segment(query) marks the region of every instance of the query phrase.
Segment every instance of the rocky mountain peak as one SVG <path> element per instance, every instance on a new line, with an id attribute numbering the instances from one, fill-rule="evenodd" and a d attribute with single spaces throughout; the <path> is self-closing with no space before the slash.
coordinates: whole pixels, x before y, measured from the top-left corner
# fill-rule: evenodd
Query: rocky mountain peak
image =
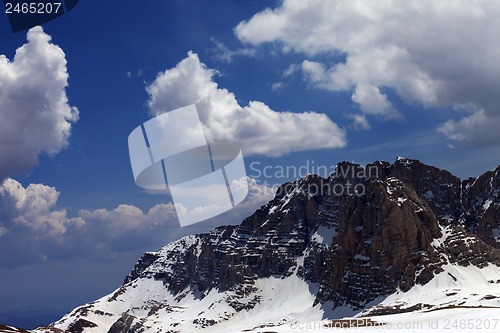
<path id="1" fill-rule="evenodd" d="M 365 308 L 370 302 L 398 291 L 406 292 L 416 285 L 426 285 L 449 264 L 482 267 L 489 264 L 500 265 L 500 252 L 498 248 L 500 177 L 499 169 L 463 182 L 447 171 L 426 165 L 416 160 L 398 158 L 393 164 L 379 161 L 363 166 L 348 162 L 339 162 L 335 172 L 325 179 L 314 174 L 279 187 L 274 198 L 236 226 L 223 226 L 205 234 L 189 236 L 167 245 L 158 252 L 145 253 L 127 277 L 123 286 L 105 300 L 106 304 L 121 301 L 137 287 L 154 281 L 160 283 L 171 298 L 170 302 L 149 299 L 142 306 L 150 310 L 125 311 L 127 317 L 111 315 L 107 322 L 119 332 L 129 331 L 142 320 L 146 322 L 154 313 L 180 311 L 175 305 L 192 298 L 201 304 L 215 292 L 220 297 L 200 313 L 215 311 L 220 315 L 217 320 L 201 316 L 195 324 L 201 327 L 216 325 L 240 312 L 258 308 L 263 301 L 263 288 L 259 281 L 292 278 L 308 282 L 313 304 L 329 311 L 343 307 L 358 310 Z M 89 320 L 89 316 L 82 315 L 78 310 L 56 323 L 56 327 L 65 328 L 76 320 Z M 85 311 L 101 318 L 97 311 L 105 312 L 97 302 L 88 306 Z M 224 316 L 218 307 L 224 305 Z"/>

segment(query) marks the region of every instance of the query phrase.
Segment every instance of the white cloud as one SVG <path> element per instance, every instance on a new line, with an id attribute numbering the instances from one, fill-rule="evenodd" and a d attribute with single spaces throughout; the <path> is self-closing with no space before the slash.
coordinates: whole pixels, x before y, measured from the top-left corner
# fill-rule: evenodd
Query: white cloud
<path id="1" fill-rule="evenodd" d="M 273 89 L 271 90 L 277 91 L 283 89 L 285 85 L 283 82 L 276 82 L 274 83 L 273 83 L 271 87 Z"/>
<path id="2" fill-rule="evenodd" d="M 399 113 L 393 108 L 391 104 L 388 100 L 386 95 L 381 92 L 378 87 L 371 84 L 363 84 L 359 83 L 356 87 L 352 96 L 352 100 L 356 103 L 358 103 L 363 111 L 368 114 L 382 115 L 383 116 L 390 119 L 399 117 Z"/>
<path id="3" fill-rule="evenodd" d="M 498 142 L 498 130 L 500 127 L 500 115 L 496 116 L 488 116 L 484 110 L 477 110 L 469 116 L 463 117 L 460 121 L 449 120 L 438 129 L 438 131 L 444 134 L 453 141 L 461 142 L 467 144 L 472 144 L 487 145 L 493 142 Z"/>
<path id="4" fill-rule="evenodd" d="M 144 212 L 137 207 L 124 204 L 110 210 L 106 209 L 82 210 L 72 217 L 67 214 L 66 210 L 57 207 L 57 202 L 60 194 L 55 188 L 41 184 L 31 184 L 25 188 L 14 179 L 7 178 L 0 187 L 0 238 L 0 253 L 16 253 L 16 256 L 8 255 L 0 255 L 0 265 L 17 266 L 42 260 L 88 257 L 102 258 L 111 257 L 112 253 L 128 251 L 149 246 L 159 247 L 169 240 L 169 234 L 175 237 L 180 228 L 178 224 L 173 204 L 159 204 Z"/>
<path id="5" fill-rule="evenodd" d="M 348 114 L 347 117 L 353 120 L 353 128 L 357 130 L 367 130 L 371 128 L 371 127 L 366 118 L 365 115 L 361 114 Z"/>
<path id="6" fill-rule="evenodd" d="M 296 72 L 300 70 L 300 65 L 296 64 L 292 64 L 283 72 L 282 76 L 285 78 L 291 77 L 291 76 L 295 75 Z"/>
<path id="7" fill-rule="evenodd" d="M 135 78 L 135 77 L 139 78 L 143 76 L 144 74 L 144 70 L 140 69 L 134 73 L 131 71 L 127 71 L 125 74 L 126 77 L 129 78 Z"/>
<path id="8" fill-rule="evenodd" d="M 284 70 L 281 77 L 282 81 L 279 81 L 272 84 L 272 90 L 276 91 L 284 89 L 293 78 L 297 72 L 300 72 L 301 68 L 302 67 L 298 64 L 290 64 L 288 68 Z"/>
<path id="9" fill-rule="evenodd" d="M 238 192 L 238 188 L 243 188 L 244 184 L 248 184 L 248 194 L 247 199 L 237 206 L 238 208 L 240 205 L 242 210 L 249 210 L 249 212 L 253 213 L 253 210 L 273 199 L 276 193 L 277 187 L 274 187 L 258 184 L 255 179 L 248 177 L 235 181 L 233 181 L 232 186 L 236 187 Z M 234 184 L 238 182 L 240 184 Z"/>
<path id="10" fill-rule="evenodd" d="M 160 203 L 145 211 L 133 205 L 122 204 L 113 209 L 80 210 L 75 216 L 68 216 L 67 211 L 56 206 L 60 194 L 55 188 L 41 184 L 31 184 L 25 187 L 14 179 L 8 178 L 0 186 L 0 257 L 0 265 L 14 267 L 41 260 L 62 259 L 73 259 L 79 257 L 94 257 L 100 259 L 111 257 L 114 253 L 142 249 L 154 249 L 188 234 L 206 232 L 215 227 L 223 225 L 240 223 L 244 218 L 250 215 L 259 207 L 274 197 L 274 191 L 266 186 L 259 185 L 252 179 L 240 180 L 248 182 L 249 194 L 246 200 L 228 212 L 201 223 L 184 228 L 180 227 L 173 203 Z M 16 252 L 16 256 L 8 255 Z"/>
<path id="11" fill-rule="evenodd" d="M 215 52 L 216 57 L 221 60 L 227 62 L 232 62 L 235 56 L 248 56 L 252 57 L 256 55 L 256 48 L 245 48 L 233 49 L 235 50 L 230 49 L 223 43 L 212 38 L 212 42 L 215 44 L 215 48 L 211 51 Z"/>
<path id="12" fill-rule="evenodd" d="M 84 222 L 78 218 L 72 219 L 68 218 L 65 210 L 57 210 L 55 207 L 60 193 L 55 188 L 40 184 L 31 184 L 25 188 L 15 180 L 9 178 L 4 181 L 0 187 L 0 222 L 10 221 L 12 227 L 22 226 L 29 230 L 37 233 L 37 237 L 43 238 L 49 236 L 53 236 L 66 233 L 68 227 L 81 225 Z"/>
<path id="13" fill-rule="evenodd" d="M 78 110 L 68 104 L 68 100 L 65 89 L 68 84 L 68 76 L 65 55 L 61 48 L 51 43 L 51 37 L 43 32 L 42 27 L 36 27 L 28 31 L 27 38 L 29 42 L 17 49 L 14 59 L 10 62 L 4 54 L 0 56 L 0 181 L 14 173 L 26 172 L 37 163 L 39 155 L 43 153 L 51 155 L 57 153 L 67 145 L 72 123 L 78 121 Z"/>
<path id="14" fill-rule="evenodd" d="M 389 98 L 380 92 L 390 89 L 408 104 L 415 104 L 425 107 L 449 107 L 465 109 L 478 114 L 471 118 L 467 117 L 457 122 L 449 121 L 441 131 L 453 140 L 466 141 L 477 145 L 499 144 L 500 132 L 496 131 L 485 136 L 482 132 L 490 127 L 479 127 L 485 124 L 480 118 L 494 121 L 500 114 L 500 80 L 500 43 L 497 24 L 500 13 L 500 7 L 495 0 L 473 1 L 404 1 L 395 5 L 393 1 L 333 0 L 284 0 L 277 8 L 264 10 L 246 21 L 239 23 L 235 29 L 236 36 L 243 42 L 254 46 L 265 43 L 278 43 L 286 53 L 291 51 L 304 54 L 307 59 L 302 62 L 302 71 L 305 78 L 312 86 L 333 91 L 353 91 L 352 99 L 365 114 L 377 115 L 386 118 L 394 118 L 397 113 Z M 328 65 L 310 59 L 318 55 L 332 57 Z M 462 136 L 457 133 L 467 128 Z M 484 129 L 476 132 L 471 129 Z"/>
<path id="15" fill-rule="evenodd" d="M 80 211 L 79 216 L 86 221 L 100 221 L 99 223 L 104 222 L 116 232 L 124 232 L 130 230 L 139 229 L 144 227 L 157 226 L 175 218 L 175 211 L 173 208 L 172 204 L 157 204 L 146 213 L 134 205 L 122 204 L 113 210 L 99 209 L 91 211 L 85 210 Z"/>
<path id="16" fill-rule="evenodd" d="M 226 89 L 220 88 L 213 78 L 217 73 L 200 62 L 197 54 L 189 52 L 187 57 L 180 62 L 173 68 L 159 74 L 156 80 L 146 89 L 150 95 L 149 106 L 153 114 L 156 115 L 191 104 L 196 104 L 204 127 L 205 134 L 210 141 L 222 141 L 229 140 L 238 142 L 242 145 L 244 154 L 258 154 L 272 156 L 280 156 L 295 151 L 302 151 L 312 149 L 344 147 L 346 143 L 345 130 L 340 128 L 324 114 L 309 111 L 304 113 L 282 112 L 275 111 L 262 102 L 252 101 L 246 106 L 240 106 L 235 95 Z"/>

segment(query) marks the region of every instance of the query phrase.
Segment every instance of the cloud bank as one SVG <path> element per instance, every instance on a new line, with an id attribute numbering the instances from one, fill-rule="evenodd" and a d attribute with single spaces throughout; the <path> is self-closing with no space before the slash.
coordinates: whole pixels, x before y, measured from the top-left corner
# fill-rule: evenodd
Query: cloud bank
<path id="1" fill-rule="evenodd" d="M 282 51 L 303 54 L 306 58 L 300 65 L 304 77 L 312 86 L 336 92 L 352 92 L 352 101 L 358 105 L 362 114 L 392 119 L 400 117 L 402 111 L 396 109 L 389 96 L 393 92 L 406 103 L 431 108 L 453 108 L 462 111 L 456 115 L 462 119 L 449 121 L 438 129 L 452 140 L 477 145 L 490 145 L 500 143 L 500 131 L 491 130 L 500 123 L 500 61 L 500 36 L 498 32 L 498 18 L 500 14 L 500 6 L 494 0 L 474 1 L 405 1 L 396 3 L 390 0 L 374 1 L 350 0 L 284 0 L 277 8 L 262 10 L 247 21 L 240 22 L 235 29 L 236 36 L 246 44 L 255 46 L 267 43 L 277 44 Z M 329 58 L 330 62 L 314 60 L 318 56 Z"/>
<path id="2" fill-rule="evenodd" d="M 160 73 L 156 79 L 147 89 L 150 95 L 149 106 L 154 116 L 187 105 L 196 104 L 208 141 L 234 141 L 239 143 L 242 147 L 244 155 L 256 154 L 271 156 L 280 156 L 291 152 L 325 148 L 338 148 L 346 145 L 345 130 L 329 119 L 327 115 L 310 111 L 301 113 L 285 112 L 278 112 L 273 110 L 263 102 L 252 101 L 246 106 L 241 106 L 234 94 L 223 88 L 219 88 L 217 83 L 213 80 L 217 72 L 201 63 L 197 54 L 189 52 L 187 57 L 178 63 L 175 67 Z"/>
<path id="3" fill-rule="evenodd" d="M 9 175 L 26 172 L 36 165 L 40 154 L 55 154 L 67 146 L 72 124 L 78 120 L 78 110 L 68 104 L 68 100 L 65 90 L 68 84 L 68 76 L 65 55 L 62 49 L 51 43 L 51 37 L 45 33 L 41 27 L 35 27 L 28 31 L 26 44 L 16 50 L 15 58 L 11 61 L 4 55 L 0 55 L 0 182 Z"/>
<path id="4" fill-rule="evenodd" d="M 70 216 L 65 209 L 58 208 L 57 203 L 60 193 L 56 188 L 41 184 L 31 184 L 25 187 L 14 179 L 8 178 L 0 185 L 0 267 L 16 267 L 49 260 L 72 260 L 85 257 L 100 261 L 111 258 L 118 253 L 143 249 L 154 249 L 188 234 L 206 232 L 217 226 L 239 223 L 261 205 L 269 201 L 274 195 L 274 190 L 258 184 L 252 179 L 248 179 L 249 195 L 240 205 L 226 213 L 207 221 L 189 227 L 181 228 L 178 221 L 176 211 L 172 203 L 158 204 L 146 211 L 132 205 L 122 204 L 113 209 L 80 210 L 75 216 Z"/>

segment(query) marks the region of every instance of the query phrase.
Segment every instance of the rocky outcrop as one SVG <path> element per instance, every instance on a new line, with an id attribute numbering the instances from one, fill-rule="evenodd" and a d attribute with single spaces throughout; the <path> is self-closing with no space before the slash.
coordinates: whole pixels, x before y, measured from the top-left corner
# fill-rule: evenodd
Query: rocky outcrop
<path id="1" fill-rule="evenodd" d="M 500 166 L 493 171 L 489 171 L 477 178 L 471 178 L 463 182 L 462 187 L 463 207 L 461 223 L 471 232 L 476 235 L 486 243 L 500 249 Z"/>
<path id="2" fill-rule="evenodd" d="M 366 167 L 376 167 L 381 178 L 394 177 L 404 182 L 413 188 L 416 194 L 428 203 L 438 221 L 443 225 L 447 225 L 451 223 L 458 224 L 462 213 L 461 192 L 461 183 L 460 179 L 449 172 L 435 167 L 426 165 L 417 160 L 413 160 L 404 158 L 399 158 L 392 164 L 385 162 L 377 162 Z"/>
<path id="3" fill-rule="evenodd" d="M 346 162 L 338 164 L 336 173 L 326 179 L 313 175 L 280 187 L 275 198 L 237 226 L 220 227 L 208 234 L 198 235 L 188 242 L 184 240 L 160 254 L 149 253 L 142 258 L 127 278 L 126 283 L 140 276 L 161 279 L 169 291 L 177 295 L 187 288 L 201 298 L 214 288 L 221 291 L 232 290 L 243 297 L 249 293 L 255 280 L 272 276 L 288 276 L 295 273 L 318 286 L 317 303 L 333 302 L 334 306 L 347 305 L 360 308 L 377 297 L 389 294 L 398 289 L 406 291 L 416 284 L 425 284 L 439 271 L 442 264 L 449 261 L 465 265 L 483 265 L 488 262 L 498 262 L 499 253 L 480 237 L 476 238 L 461 227 L 463 212 L 460 180 L 446 171 L 409 159 L 398 159 L 395 163 L 377 162 L 364 167 Z M 498 209 L 492 205 L 493 219 L 498 224 Z M 442 235 L 441 228 L 450 226 L 450 237 Z M 433 239 L 445 238 L 440 246 L 433 246 Z M 249 308 L 248 304 L 234 303 L 235 308 Z M 165 263 L 166 255 L 176 260 Z M 488 196 L 492 191 L 488 189 L 481 192 Z M 483 216 L 474 211 L 469 216 Z M 299 258 L 303 258 L 303 264 L 298 264 Z M 156 262 L 153 269 L 146 269 Z"/>

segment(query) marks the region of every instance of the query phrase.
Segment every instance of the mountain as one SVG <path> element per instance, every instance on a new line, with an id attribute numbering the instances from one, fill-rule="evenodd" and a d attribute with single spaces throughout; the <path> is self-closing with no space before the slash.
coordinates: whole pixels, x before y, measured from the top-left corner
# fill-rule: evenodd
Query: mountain
<path id="1" fill-rule="evenodd" d="M 166 245 L 160 251 L 145 253 L 125 279 L 124 284 L 110 295 L 77 308 L 47 328 L 40 328 L 37 332 L 195 332 L 200 330 L 218 332 L 284 332 L 298 325 L 335 325 L 345 323 L 339 318 L 364 318 L 364 325 L 402 319 L 401 315 L 411 313 L 425 320 L 440 312 L 450 318 L 466 310 L 469 315 L 477 310 L 484 319 L 500 311 L 500 167 L 475 178 L 462 181 L 448 172 L 411 159 L 399 158 L 394 163 L 376 162 L 365 166 L 344 162 L 338 164 L 336 172 L 325 179 L 315 175 L 309 175 L 292 183 L 283 184 L 277 191 L 275 198 L 236 226 L 220 226 L 209 233 L 189 236 Z"/>

